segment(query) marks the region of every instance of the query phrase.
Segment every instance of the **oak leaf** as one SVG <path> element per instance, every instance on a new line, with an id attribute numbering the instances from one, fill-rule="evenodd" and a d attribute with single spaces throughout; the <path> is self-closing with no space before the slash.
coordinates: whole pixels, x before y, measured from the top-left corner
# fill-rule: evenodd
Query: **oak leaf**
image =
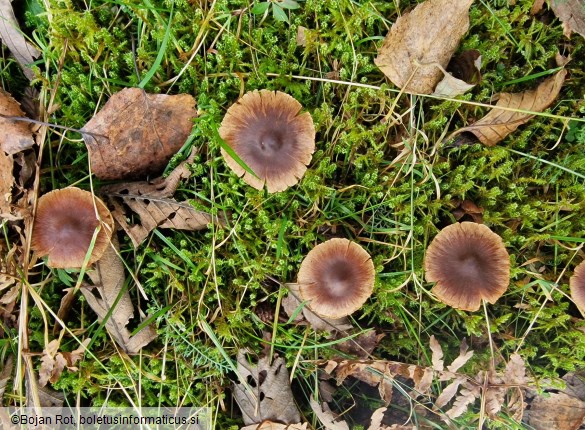
<path id="1" fill-rule="evenodd" d="M 239 382 L 233 384 L 233 395 L 242 412 L 244 424 L 248 425 L 262 422 L 266 420 L 277 421 L 287 424 L 300 423 L 300 413 L 294 401 L 289 380 L 289 373 L 283 358 L 277 357 L 271 365 L 267 357 L 260 358 L 257 365 L 250 364 L 246 357 L 246 351 L 240 350 L 237 357 L 237 370 L 240 381 L 249 381 L 249 385 Z"/>
<path id="2" fill-rule="evenodd" d="M 475 135 L 485 146 L 494 146 L 515 130 L 521 125 L 529 121 L 535 115 L 520 111 L 542 112 L 554 102 L 560 91 L 566 76 L 567 71 L 563 69 L 541 83 L 536 89 L 518 93 L 500 93 L 496 104 L 488 114 L 478 121 L 451 134 L 450 138 L 464 132 L 469 132 Z"/>
<path id="3" fill-rule="evenodd" d="M 19 103 L 8 93 L 1 89 L 0 90 L 0 118 L 0 149 L 10 155 L 20 152 L 33 146 L 34 142 L 29 125 L 25 122 L 12 120 L 2 117 L 24 117 L 24 114 L 20 107 Z M 2 24 L 2 20 L 0 16 L 0 27 Z"/>
<path id="4" fill-rule="evenodd" d="M 196 117 L 195 100 L 191 95 L 185 94 L 173 95 L 149 94 L 139 88 L 126 88 L 112 96 L 100 111 L 85 125 L 81 131 L 90 155 L 92 171 L 100 178 L 109 180 L 133 178 L 160 173 L 174 154 L 180 149 L 187 139 L 193 126 L 192 119 Z"/>
<path id="5" fill-rule="evenodd" d="M 92 339 L 88 338 L 81 343 L 80 347 L 71 352 L 57 352 L 61 342 L 57 339 L 55 339 L 48 343 L 43 351 L 43 355 L 41 359 L 41 366 L 39 372 L 39 384 L 42 388 L 49 382 L 54 383 L 59 380 L 64 369 L 66 368 L 71 371 L 76 371 L 79 369 L 75 365 L 83 356 L 87 346 Z"/>
<path id="6" fill-rule="evenodd" d="M 393 83 L 404 91 L 410 93 L 428 94 L 432 93 L 443 74 L 440 68 L 446 68 L 460 41 L 469 28 L 469 16 L 468 12 L 473 0 L 427 0 L 396 20 L 378 52 L 375 63 Z"/>

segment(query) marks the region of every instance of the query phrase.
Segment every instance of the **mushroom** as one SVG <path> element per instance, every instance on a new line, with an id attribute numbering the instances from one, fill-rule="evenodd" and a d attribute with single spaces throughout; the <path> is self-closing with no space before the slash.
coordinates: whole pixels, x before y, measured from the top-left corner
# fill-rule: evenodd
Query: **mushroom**
<path id="1" fill-rule="evenodd" d="M 109 244 L 112 236 L 114 223 L 111 215 L 105 204 L 91 193 L 75 187 L 67 188 L 52 191 L 39 198 L 33 227 L 31 248 L 41 256 L 48 256 L 47 264 L 54 268 L 78 268 L 82 267 L 96 229 L 101 221 L 102 225 L 97 235 L 89 260 L 88 264 L 94 263 L 103 255 Z"/>
<path id="2" fill-rule="evenodd" d="M 436 282 L 432 292 L 443 302 L 455 308 L 470 311 L 475 311 L 479 309 L 482 299 L 494 304 L 507 289 L 509 282 L 510 263 L 508 253 L 501 238 L 484 225 L 471 222 L 462 222 L 445 227 L 433 240 L 426 251 L 424 262 L 427 282 Z"/>
<path id="3" fill-rule="evenodd" d="M 311 311 L 324 318 L 337 319 L 349 315 L 361 307 L 372 293 L 375 279 L 375 272 L 374 265 L 369 254 L 361 246 L 346 239 L 334 238 L 318 245 L 309 252 L 301 264 L 297 279 L 299 295 L 303 301 L 308 301 L 307 305 Z"/>
<path id="4" fill-rule="evenodd" d="M 576 267 L 573 275 L 570 279 L 570 293 L 573 300 L 575 304 L 581 311 L 585 313 L 585 260 Z"/>
<path id="5" fill-rule="evenodd" d="M 310 113 L 300 113 L 303 106 L 291 96 L 281 92 L 265 90 L 255 90 L 246 94 L 228 109 L 219 129 L 220 136 L 247 166 L 254 172 L 256 176 L 247 171 L 222 148 L 221 152 L 228 166 L 249 185 L 260 190 L 265 184 L 269 193 L 279 192 L 297 183 L 304 174 L 315 150 L 315 129 Z"/>

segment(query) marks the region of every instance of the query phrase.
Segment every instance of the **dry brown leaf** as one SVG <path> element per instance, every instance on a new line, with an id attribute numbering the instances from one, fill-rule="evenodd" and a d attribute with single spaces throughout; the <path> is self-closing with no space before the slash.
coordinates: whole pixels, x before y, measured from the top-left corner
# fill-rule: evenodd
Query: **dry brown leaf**
<path id="1" fill-rule="evenodd" d="M 139 246 L 152 230 L 156 228 L 167 228 L 187 230 L 191 231 L 203 229 L 213 222 L 223 225 L 224 220 L 206 213 L 195 209 L 187 202 L 178 202 L 170 197 L 174 194 L 181 180 L 191 176 L 186 164 L 193 161 L 196 152 L 193 152 L 190 157 L 174 169 L 166 179 L 158 178 L 150 182 L 142 181 L 104 186 L 99 193 L 105 196 L 113 208 L 112 216 L 130 237 L 135 247 Z M 140 224 L 129 225 L 127 221 L 127 214 L 121 203 L 125 204 L 140 217 Z"/>
<path id="2" fill-rule="evenodd" d="M 439 372 L 443 371 L 444 368 L 443 353 L 442 349 L 439 343 L 433 335 L 431 335 L 430 342 L 430 348 L 432 352 L 432 365 L 433 369 Z"/>
<path id="3" fill-rule="evenodd" d="M 300 413 L 294 401 L 289 380 L 289 373 L 282 358 L 276 358 L 270 365 L 267 357 L 260 358 L 257 365 L 250 364 L 246 357 L 246 351 L 240 350 L 237 357 L 237 369 L 240 381 L 249 381 L 249 386 L 239 381 L 233 384 L 233 395 L 242 413 L 244 424 L 249 425 L 262 422 L 265 420 L 276 421 L 287 424 L 300 423 Z"/>
<path id="4" fill-rule="evenodd" d="M 457 392 L 459 387 L 466 379 L 462 377 L 457 377 L 454 381 L 449 384 L 440 394 L 437 398 L 435 402 L 435 408 L 441 408 L 447 404 L 454 397 Z"/>
<path id="5" fill-rule="evenodd" d="M 466 364 L 469 359 L 473 356 L 473 351 L 468 351 L 468 346 L 465 339 L 461 342 L 460 350 L 460 354 L 447 368 L 448 371 L 453 373 L 457 372 L 460 368 Z"/>
<path id="6" fill-rule="evenodd" d="M 20 30 L 18 22 L 16 18 L 11 4 L 11 0 L 0 0 L 0 37 L 5 45 L 6 45 L 21 67 L 26 77 L 31 81 L 34 76 L 30 66 L 40 54 L 40 53 L 34 46 L 27 42 Z"/>
<path id="7" fill-rule="evenodd" d="M 13 166 L 13 162 L 12 155 L 7 155 L 0 149 L 0 218 L 4 218 L 4 214 L 10 215 L 11 213 L 12 188 L 14 183 L 14 178 L 12 174 Z"/>
<path id="8" fill-rule="evenodd" d="M 551 105 L 557 97 L 565 79 L 567 73 L 564 69 L 542 82 L 535 90 L 530 90 L 520 93 L 500 93 L 498 102 L 487 115 L 478 121 L 451 134 L 452 137 L 464 132 L 472 132 L 485 146 L 493 146 L 502 140 L 509 134 L 516 130 L 519 126 L 529 121 L 534 115 L 507 109 L 512 109 L 535 112 L 541 112 Z"/>
<path id="9" fill-rule="evenodd" d="M 577 430 L 583 422 L 585 418 L 585 403 L 564 393 L 549 393 L 545 396 L 541 395 L 537 395 L 531 400 L 529 408 L 524 411 L 523 422 L 536 430 Z"/>
<path id="10" fill-rule="evenodd" d="M 310 405 L 313 411 L 319 420 L 326 430 L 349 430 L 349 426 L 346 421 L 336 417 L 330 409 L 327 403 L 320 404 L 311 397 L 310 401 Z"/>
<path id="11" fill-rule="evenodd" d="M 371 420 L 370 427 L 369 425 L 368 430 L 380 430 L 382 427 L 382 421 L 384 417 L 384 413 L 387 411 L 387 407 L 382 407 L 375 410 L 372 415 Z"/>
<path id="12" fill-rule="evenodd" d="M 468 381 L 466 381 L 461 385 L 461 389 L 459 394 L 456 398 L 451 409 L 446 412 L 446 414 L 449 418 L 454 419 L 462 415 L 473 402 L 479 397 L 481 391 L 479 386 L 472 383 Z"/>
<path id="13" fill-rule="evenodd" d="M 524 361 L 520 355 L 514 352 L 510 357 L 505 369 L 503 379 L 506 384 L 513 385 L 522 385 L 526 384 L 526 370 Z"/>
<path id="14" fill-rule="evenodd" d="M 74 366 L 83 356 L 87 346 L 92 339 L 88 338 L 81 343 L 80 347 L 71 352 L 58 352 L 58 350 L 60 343 L 58 339 L 54 339 L 47 345 L 43 351 L 43 355 L 41 359 L 41 366 L 39 370 L 39 386 L 44 387 L 49 382 L 54 383 L 58 381 L 64 369 L 66 368 L 71 371 L 75 371 L 79 370 Z"/>
<path id="15" fill-rule="evenodd" d="M 3 397 L 9 380 L 12 380 L 13 360 L 12 356 L 10 354 L 6 359 L 4 363 L 2 363 L 3 366 L 0 372 L 0 406 L 4 405 L 3 404 Z"/>
<path id="16" fill-rule="evenodd" d="M 581 0 L 549 0 L 550 6 L 557 17 L 563 24 L 563 32 L 566 37 L 570 37 L 571 33 L 575 32 L 579 34 L 583 37 L 585 37 L 585 3 Z"/>
<path id="17" fill-rule="evenodd" d="M 450 97 L 454 97 L 463 94 L 473 88 L 481 80 L 481 54 L 476 50 L 468 50 L 463 52 L 455 58 L 451 60 L 446 70 L 442 70 L 444 77 L 437 85 L 432 95 Z"/>
<path id="18" fill-rule="evenodd" d="M 134 314 L 134 308 L 128 291 L 124 290 L 125 274 L 123 265 L 117 253 L 117 241 L 113 240 L 111 246 L 107 249 L 102 257 L 95 265 L 95 270 L 87 272 L 94 285 L 82 287 L 81 291 L 88 304 L 97 315 L 100 322 L 112 311 L 104 326 L 125 352 L 129 354 L 136 354 L 157 336 L 155 328 L 151 325 L 145 326 L 132 337 L 126 326 Z M 101 298 L 96 297 L 91 290 L 96 286 Z"/>
<path id="19" fill-rule="evenodd" d="M 193 125 L 192 119 L 197 116 L 195 108 L 196 103 L 193 97 L 187 94 L 173 95 L 149 94 L 139 88 L 126 88 L 112 96 L 104 106 L 82 129 L 84 140 L 90 154 L 92 170 L 99 178 L 107 180 L 133 178 L 160 173 L 174 154 L 182 147 L 190 133 Z"/>
<path id="20" fill-rule="evenodd" d="M 277 423 L 270 421 L 264 421 L 264 422 L 243 427 L 239 430 L 307 430 L 308 423 L 300 424 L 301 423 L 295 424 L 288 424 L 290 425 L 285 424 Z"/>
<path id="21" fill-rule="evenodd" d="M 437 84 L 441 80 L 443 73 L 437 65 L 446 68 L 460 41 L 469 28 L 469 18 L 468 11 L 473 0 L 427 0 L 397 19 L 383 43 L 374 62 L 394 84 L 406 92 L 413 93 L 428 94 L 432 93 Z"/>
<path id="22" fill-rule="evenodd" d="M 30 128 L 28 123 L 20 121 L 16 121 L 0 117 L 0 129 L 2 132 L 0 135 L 0 149 L 10 155 L 20 152 L 33 146 L 34 142 Z M 23 117 L 24 114 L 20 107 L 19 103 L 8 93 L 0 88 L 0 114 L 5 116 L 14 117 Z M 0 17 L 0 29 L 2 25 L 2 21 Z"/>

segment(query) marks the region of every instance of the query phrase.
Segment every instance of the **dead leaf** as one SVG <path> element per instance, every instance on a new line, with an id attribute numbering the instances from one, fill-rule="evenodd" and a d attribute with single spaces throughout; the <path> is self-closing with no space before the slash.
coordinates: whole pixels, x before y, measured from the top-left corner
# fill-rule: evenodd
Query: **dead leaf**
<path id="1" fill-rule="evenodd" d="M 308 29 L 302 26 L 298 26 L 297 29 L 296 42 L 297 46 L 300 46 L 305 47 L 307 44 L 307 35 Z"/>
<path id="2" fill-rule="evenodd" d="M 387 407 L 382 407 L 375 410 L 372 415 L 371 420 L 370 427 L 369 425 L 368 430 L 380 430 L 382 427 L 382 421 L 384 417 L 384 413 L 387 411 Z"/>
<path id="3" fill-rule="evenodd" d="M 186 179 L 191 175 L 186 164 L 193 161 L 196 152 L 193 152 L 190 157 L 174 169 L 166 179 L 158 178 L 151 182 L 144 181 L 110 185 L 101 188 L 100 193 L 106 197 L 109 204 L 113 207 L 112 216 L 130 237 L 135 247 L 138 247 L 155 228 L 166 228 L 187 230 L 191 231 L 204 229 L 211 223 L 225 224 L 223 219 L 195 209 L 189 202 L 178 202 L 171 198 L 182 179 Z M 127 221 L 127 214 L 122 202 L 140 217 L 140 224 L 130 225 Z"/>
<path id="4" fill-rule="evenodd" d="M 481 54 L 476 50 L 468 50 L 463 52 L 449 63 L 447 70 L 442 70 L 444 77 L 437 85 L 432 95 L 448 97 L 455 97 L 463 94 L 471 89 L 480 81 L 481 77 L 480 69 L 481 67 Z"/>
<path id="5" fill-rule="evenodd" d="M 510 357 L 505 369 L 503 379 L 506 384 L 515 385 L 522 385 L 526 384 L 526 370 L 524 361 L 520 355 L 514 352 Z"/>
<path id="6" fill-rule="evenodd" d="M 95 270 L 87 272 L 94 285 L 90 286 L 84 285 L 80 290 L 88 304 L 97 315 L 100 322 L 110 313 L 105 325 L 107 330 L 128 355 L 137 354 L 140 349 L 152 341 L 157 335 L 155 328 L 151 325 L 144 327 L 132 337 L 126 326 L 134 314 L 134 308 L 128 291 L 124 289 L 125 276 L 124 267 L 116 251 L 118 247 L 117 240 L 113 239 L 112 245 L 108 247 L 101 259 L 95 265 Z M 96 297 L 92 291 L 95 286 L 101 298 Z"/>
<path id="7" fill-rule="evenodd" d="M 265 420 L 276 421 L 288 424 L 300 423 L 300 413 L 294 401 L 289 381 L 289 373 L 283 359 L 279 357 L 270 365 L 267 357 L 260 358 L 257 365 L 253 365 L 248 362 L 245 350 L 239 350 L 237 358 L 237 369 L 240 381 L 250 381 L 248 386 L 241 382 L 233 383 L 233 395 L 242 412 L 244 424 L 248 425 L 261 422 Z"/>
<path id="8" fill-rule="evenodd" d="M 432 352 L 432 365 L 434 370 L 439 371 L 443 371 L 444 367 L 443 356 L 443 352 L 441 347 L 439 343 L 433 335 L 431 335 L 430 342 L 430 348 Z"/>
<path id="9" fill-rule="evenodd" d="M 376 330 L 370 330 L 351 339 L 349 339 L 336 345 L 336 349 L 349 355 L 359 358 L 368 358 L 376 347 L 377 347 L 380 341 L 385 335 L 376 333 Z M 338 333 L 337 338 L 345 337 L 346 334 Z"/>
<path id="10" fill-rule="evenodd" d="M 11 213 L 12 188 L 14 183 L 14 178 L 12 173 L 13 169 L 13 162 L 12 155 L 7 155 L 0 149 L 0 218 L 4 218 L 4 214 L 10 215 Z"/>
<path id="11" fill-rule="evenodd" d="M 469 359 L 473 356 L 473 351 L 468 351 L 468 346 L 464 338 L 460 347 L 460 354 L 447 368 L 448 371 L 453 373 L 457 372 L 460 368 L 466 364 Z"/>
<path id="12" fill-rule="evenodd" d="M 451 211 L 457 221 L 462 220 L 460 219 L 467 220 L 464 218 L 469 218 L 476 223 L 483 224 L 483 215 L 484 209 L 476 205 L 473 201 L 466 199 L 462 201 L 457 199 L 456 199 L 451 203 L 456 207 Z"/>
<path id="13" fill-rule="evenodd" d="M 5 45 L 6 45 L 21 67 L 26 77 L 31 81 L 34 76 L 30 66 L 41 53 L 25 39 L 20 29 L 11 4 L 11 0 L 0 0 L 0 37 Z"/>
<path id="14" fill-rule="evenodd" d="M 301 423 L 288 425 L 286 424 L 276 423 L 271 421 L 264 421 L 259 424 L 253 424 L 242 428 L 239 430 L 307 430 L 308 423 L 300 424 Z"/>
<path id="15" fill-rule="evenodd" d="M 450 401 L 451 401 L 456 394 L 458 390 L 460 385 L 465 381 L 465 377 L 458 377 L 452 382 L 440 393 L 435 402 L 435 408 L 441 408 L 446 405 Z"/>
<path id="16" fill-rule="evenodd" d="M 437 84 L 441 80 L 443 73 L 437 65 L 446 68 L 460 41 L 469 28 L 469 16 L 468 11 L 473 0 L 427 0 L 416 7 L 410 12 L 403 15 L 396 20 L 378 52 L 375 63 L 392 82 L 404 91 L 410 93 L 428 94 L 432 93 Z"/>
<path id="17" fill-rule="evenodd" d="M 25 122 L 8 119 L 0 116 L 0 129 L 2 132 L 0 135 L 0 149 L 10 155 L 15 154 L 33 146 L 34 142 L 29 125 Z M 8 93 L 0 88 L 0 115 L 11 117 L 24 117 L 24 114 L 20 107 L 19 103 Z M 3 24 L 0 16 L 0 29 Z M 8 0 L 0 0 L 1 3 Z"/>
<path id="18" fill-rule="evenodd" d="M 5 359 L 7 360 L 3 363 L 3 367 L 0 373 L 0 406 L 4 405 L 3 401 L 3 397 L 9 380 L 12 380 L 13 360 L 12 356 L 10 355 Z"/>
<path id="19" fill-rule="evenodd" d="M 83 356 L 87 346 L 91 340 L 89 337 L 82 342 L 79 348 L 71 352 L 58 352 L 58 350 L 60 343 L 58 339 L 54 339 L 47 345 L 43 351 L 43 355 L 41 359 L 41 366 L 39 370 L 39 386 L 44 387 L 49 382 L 54 383 L 58 381 L 65 367 L 71 371 L 75 371 L 79 370 L 74 366 Z"/>
<path id="20" fill-rule="evenodd" d="M 577 430 L 583 422 L 585 418 L 585 403 L 564 393 L 553 393 L 545 395 L 535 395 L 524 413 L 523 422 L 527 425 L 536 430 Z"/>
<path id="21" fill-rule="evenodd" d="M 480 395 L 481 391 L 479 386 L 472 383 L 468 381 L 464 381 L 462 386 L 460 393 L 456 398 L 451 409 L 446 412 L 446 414 L 449 418 L 454 419 L 460 416 L 465 413 L 470 404 L 472 404 Z"/>
<path id="22" fill-rule="evenodd" d="M 310 401 L 310 405 L 313 411 L 319 420 L 326 430 L 349 430 L 349 426 L 346 421 L 342 420 L 335 416 L 329 407 L 327 403 L 323 402 L 321 405 L 311 397 Z"/>
<path id="23" fill-rule="evenodd" d="M 529 121 L 534 115 L 507 109 L 513 109 L 536 112 L 542 112 L 554 102 L 558 95 L 565 79 L 567 73 L 564 69 L 542 82 L 535 90 L 530 90 L 520 93 L 500 93 L 498 102 L 487 115 L 478 121 L 451 134 L 450 138 L 464 132 L 472 132 L 485 146 L 493 146 L 502 140 L 509 134 L 516 130 L 519 126 Z M 499 107 L 507 110 L 498 109 Z"/>
<path id="24" fill-rule="evenodd" d="M 185 94 L 175 95 L 149 94 L 139 88 L 126 88 L 112 96 L 104 106 L 82 129 L 84 140 L 90 154 L 92 170 L 99 178 L 108 180 L 134 178 L 159 173 L 165 167 L 172 156 L 182 147 L 189 135 L 193 125 L 192 119 L 196 117 L 195 100 L 191 95 Z"/>
<path id="25" fill-rule="evenodd" d="M 583 37 L 585 37 L 585 3 L 581 0 L 549 0 L 549 3 L 554 13 L 563 24 L 563 32 L 566 37 L 570 37 L 571 33 L 575 32 L 579 34 Z"/>

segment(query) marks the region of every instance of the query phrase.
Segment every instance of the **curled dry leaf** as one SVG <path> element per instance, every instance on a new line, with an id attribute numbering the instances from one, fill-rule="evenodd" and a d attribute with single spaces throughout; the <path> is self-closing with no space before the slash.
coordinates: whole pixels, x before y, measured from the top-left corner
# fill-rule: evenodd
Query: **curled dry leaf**
<path id="1" fill-rule="evenodd" d="M 43 355 L 41 359 L 41 366 L 39 372 L 39 384 L 42 388 L 49 382 L 54 383 L 59 380 L 64 369 L 66 368 L 71 371 L 76 371 L 79 369 L 75 365 L 83 356 L 87 346 L 92 339 L 88 338 L 81 343 L 80 347 L 71 352 L 58 352 L 58 350 L 60 343 L 58 339 L 54 339 L 47 345 L 43 351 Z"/>
<path id="2" fill-rule="evenodd" d="M 464 132 L 469 132 L 476 136 L 485 146 L 493 146 L 502 140 L 509 134 L 516 130 L 519 126 L 529 121 L 535 115 L 517 111 L 541 112 L 551 105 L 557 97 L 565 79 L 567 73 L 564 69 L 542 82 L 536 89 L 518 93 L 500 93 L 498 102 L 487 115 L 478 121 L 451 134 L 450 138 Z"/>
<path id="3" fill-rule="evenodd" d="M 320 404 L 311 397 L 310 402 L 311 408 L 319 420 L 326 430 L 349 430 L 349 426 L 346 421 L 343 420 L 338 417 L 336 417 L 330 409 L 327 403 L 323 402 L 324 403 Z"/>
<path id="4" fill-rule="evenodd" d="M 14 121 L 0 116 L 0 130 L 3 130 L 0 134 L 0 149 L 10 155 L 20 152 L 33 146 L 34 142 L 30 128 L 28 123 L 21 121 Z M 24 114 L 20 107 L 20 104 L 8 93 L 0 88 L 0 114 L 4 116 L 13 117 L 24 117 Z M 2 25 L 2 21 L 0 17 L 0 28 Z"/>
<path id="5" fill-rule="evenodd" d="M 108 180 L 132 178 L 160 173 L 170 159 L 184 144 L 192 128 L 192 119 L 196 117 L 195 102 L 194 98 L 187 94 L 173 95 L 149 94 L 138 88 L 126 88 L 112 96 L 104 106 L 81 130 L 90 155 L 92 170 L 99 178 Z"/>
<path id="6" fill-rule="evenodd" d="M 240 381 L 249 381 L 248 385 L 237 381 L 233 386 L 233 395 L 242 412 L 244 424 L 248 425 L 265 421 L 276 421 L 287 424 L 300 423 L 300 413 L 295 403 L 290 386 L 289 375 L 285 362 L 282 358 L 276 358 L 271 365 L 266 357 L 260 358 L 257 365 L 250 364 L 246 357 L 246 351 L 240 350 L 237 357 L 237 369 Z"/>
<path id="7" fill-rule="evenodd" d="M 463 94 L 473 88 L 479 82 L 481 75 L 480 71 L 481 65 L 481 56 L 478 50 L 469 50 L 462 53 L 451 61 L 446 71 L 442 70 L 444 74 L 443 78 L 437 85 L 432 95 L 450 97 L 455 97 Z"/>
<path id="8" fill-rule="evenodd" d="M 20 29 L 11 4 L 11 0 L 0 0 L 0 37 L 5 45 L 6 45 L 21 67 L 26 77 L 31 81 L 34 76 L 30 66 L 41 53 L 32 45 L 26 41 L 23 34 Z"/>
<path id="9" fill-rule="evenodd" d="M 469 9 L 473 0 L 427 0 L 416 7 L 410 12 L 403 15 L 396 20 L 378 52 L 375 63 L 394 84 L 406 92 L 412 93 L 431 94 L 444 74 L 438 66 L 446 68 L 460 41 L 469 28 Z"/>
<path id="10" fill-rule="evenodd" d="M 268 420 L 258 424 L 254 424 L 247 426 L 241 428 L 240 430 L 307 430 L 308 423 L 300 424 L 301 423 L 295 424 L 285 424 L 273 422 Z"/>
<path id="11" fill-rule="evenodd" d="M 100 322 L 110 314 L 105 324 L 106 329 L 127 354 L 137 354 L 140 349 L 152 341 L 157 335 L 154 325 L 148 325 L 144 327 L 133 336 L 126 326 L 134 314 L 134 308 L 128 291 L 123 288 L 126 278 L 122 261 L 116 252 L 118 247 L 117 242 L 114 237 L 112 245 L 108 247 L 101 259 L 95 265 L 95 270 L 88 272 L 94 286 L 85 285 L 81 291 L 88 304 L 97 315 Z M 92 291 L 95 286 L 101 298 L 96 297 Z"/>
<path id="12" fill-rule="evenodd" d="M 585 3 L 581 0 L 549 0 L 549 3 L 552 9 L 555 14 L 563 24 L 563 31 L 566 37 L 570 37 L 571 33 L 575 32 L 579 34 L 583 37 L 585 37 Z"/>
<path id="13" fill-rule="evenodd" d="M 210 223 L 224 224 L 224 220 L 193 208 L 189 202 L 178 202 L 171 198 L 178 186 L 180 181 L 191 176 L 186 163 L 192 162 L 195 155 L 194 151 L 190 157 L 174 169 L 166 179 L 158 178 L 150 182 L 142 181 L 104 186 L 99 192 L 107 198 L 109 204 L 113 207 L 112 216 L 130 237 L 135 247 L 139 246 L 152 230 L 156 228 L 167 228 L 187 230 L 192 231 L 206 228 Z M 140 224 L 130 225 L 127 221 L 128 216 L 124 208 L 123 203 L 140 217 Z"/>

